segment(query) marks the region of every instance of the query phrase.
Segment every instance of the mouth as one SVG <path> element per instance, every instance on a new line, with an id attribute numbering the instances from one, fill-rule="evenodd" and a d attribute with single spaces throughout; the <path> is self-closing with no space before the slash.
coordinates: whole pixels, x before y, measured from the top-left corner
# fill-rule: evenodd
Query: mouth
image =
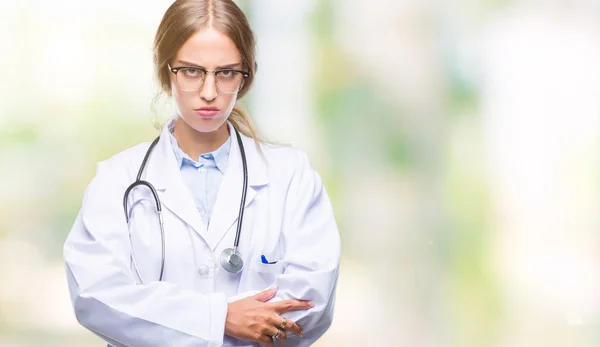
<path id="1" fill-rule="evenodd" d="M 194 109 L 195 113 L 199 116 L 204 118 L 208 118 L 213 117 L 219 113 L 220 109 L 216 107 L 201 107 L 203 108 Z"/>

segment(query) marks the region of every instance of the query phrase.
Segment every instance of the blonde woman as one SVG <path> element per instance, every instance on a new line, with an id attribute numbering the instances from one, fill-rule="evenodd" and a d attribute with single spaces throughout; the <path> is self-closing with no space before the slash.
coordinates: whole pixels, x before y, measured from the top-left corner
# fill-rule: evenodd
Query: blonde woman
<path id="1" fill-rule="evenodd" d="M 177 105 L 177 116 L 165 125 L 159 137 L 153 143 L 142 143 L 98 164 L 96 175 L 85 191 L 82 206 L 64 247 L 67 278 L 76 317 L 81 324 L 113 346 L 251 346 L 278 343 L 289 346 L 310 346 L 331 326 L 340 256 L 340 240 L 330 201 L 319 176 L 313 171 L 305 154 L 295 149 L 264 144 L 258 140 L 251 118 L 234 105 L 251 87 L 256 70 L 254 36 L 242 11 L 230 0 L 177 0 L 165 13 L 155 36 L 154 59 L 157 77 L 162 89 Z"/>

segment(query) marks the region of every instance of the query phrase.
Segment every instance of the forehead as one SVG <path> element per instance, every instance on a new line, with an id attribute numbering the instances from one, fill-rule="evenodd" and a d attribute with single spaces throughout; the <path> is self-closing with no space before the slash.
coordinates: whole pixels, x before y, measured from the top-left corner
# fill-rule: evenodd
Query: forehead
<path id="1" fill-rule="evenodd" d="M 203 28 L 192 35 L 182 46 L 178 52 L 175 60 L 181 60 L 197 64 L 206 68 L 212 68 L 216 66 L 230 64 L 241 63 L 241 55 L 234 43 L 228 36 L 212 28 Z"/>

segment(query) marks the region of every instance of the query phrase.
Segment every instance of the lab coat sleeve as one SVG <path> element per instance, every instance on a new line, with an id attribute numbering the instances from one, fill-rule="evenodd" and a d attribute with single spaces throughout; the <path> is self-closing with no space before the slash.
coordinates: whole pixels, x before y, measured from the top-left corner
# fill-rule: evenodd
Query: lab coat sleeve
<path id="1" fill-rule="evenodd" d="M 273 301 L 291 299 L 313 300 L 315 306 L 308 310 L 291 311 L 283 314 L 284 317 L 298 323 L 304 331 L 304 337 L 289 336 L 287 346 L 310 346 L 325 333 L 332 323 L 336 288 L 339 270 L 341 246 L 339 234 L 329 197 L 319 176 L 310 166 L 307 156 L 302 152 L 288 191 L 282 233 L 284 249 L 283 261 L 285 268 L 284 273 L 277 280 L 278 292 Z"/>
<path id="2" fill-rule="evenodd" d="M 114 346 L 142 347 L 155 346 L 221 346 L 223 342 L 225 320 L 227 312 L 227 300 L 224 293 L 203 294 L 166 282 L 153 282 L 145 284 L 136 284 L 130 265 L 130 250 L 127 226 L 122 208 L 122 197 L 127 184 L 120 184 L 127 176 L 121 166 L 110 163 L 100 163 L 96 176 L 85 190 L 82 207 L 64 246 L 64 256 L 70 293 L 76 317 L 80 324 Z"/>

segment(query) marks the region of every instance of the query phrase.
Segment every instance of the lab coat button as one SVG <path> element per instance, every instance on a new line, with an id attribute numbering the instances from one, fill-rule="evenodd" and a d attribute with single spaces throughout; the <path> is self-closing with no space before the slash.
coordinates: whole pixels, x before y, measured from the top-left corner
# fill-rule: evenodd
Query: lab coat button
<path id="1" fill-rule="evenodd" d="M 209 267 L 206 265 L 201 265 L 198 269 L 198 273 L 202 276 L 206 276 L 209 272 Z"/>

